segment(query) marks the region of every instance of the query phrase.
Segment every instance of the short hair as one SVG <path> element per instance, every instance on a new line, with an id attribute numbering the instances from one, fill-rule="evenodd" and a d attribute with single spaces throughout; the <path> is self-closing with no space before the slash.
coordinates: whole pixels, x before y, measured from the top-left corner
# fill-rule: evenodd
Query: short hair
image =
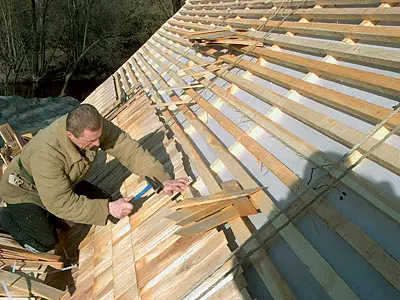
<path id="1" fill-rule="evenodd" d="M 77 138 L 81 137 L 85 129 L 92 131 L 96 131 L 100 129 L 102 125 L 102 117 L 95 107 L 89 104 L 81 104 L 72 110 L 68 115 L 66 121 L 66 129 L 70 132 Z"/>

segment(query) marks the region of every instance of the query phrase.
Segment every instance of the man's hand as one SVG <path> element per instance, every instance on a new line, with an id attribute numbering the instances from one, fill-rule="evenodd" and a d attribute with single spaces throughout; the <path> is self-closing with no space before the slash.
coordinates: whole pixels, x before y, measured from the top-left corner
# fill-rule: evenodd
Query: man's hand
<path id="1" fill-rule="evenodd" d="M 133 208 L 133 205 L 128 201 L 131 201 L 133 197 L 124 197 L 126 198 L 121 198 L 113 202 L 108 202 L 109 210 L 110 214 L 114 217 L 121 219 L 128 215 L 132 212 Z"/>
<path id="2" fill-rule="evenodd" d="M 186 178 L 178 178 L 180 179 L 170 180 L 166 181 L 163 185 L 164 187 L 164 191 L 167 195 L 171 195 L 175 192 L 181 192 L 188 186 L 189 182 L 190 181 Z"/>

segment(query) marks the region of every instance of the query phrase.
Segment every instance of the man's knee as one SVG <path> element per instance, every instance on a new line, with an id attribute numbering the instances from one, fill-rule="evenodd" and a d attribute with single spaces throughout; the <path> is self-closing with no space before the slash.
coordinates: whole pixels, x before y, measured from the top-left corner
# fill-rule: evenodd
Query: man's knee
<path id="1" fill-rule="evenodd" d="M 39 213 L 35 207 L 30 207 L 30 205 L 22 207 L 16 207 L 13 205 L 8 206 L 10 207 L 0 208 L 0 228 L 9 234 L 22 246 L 26 248 L 28 246 L 37 250 L 37 251 L 44 252 L 53 249 L 58 242 L 58 238 L 56 232 L 49 223 L 43 212 Z"/>

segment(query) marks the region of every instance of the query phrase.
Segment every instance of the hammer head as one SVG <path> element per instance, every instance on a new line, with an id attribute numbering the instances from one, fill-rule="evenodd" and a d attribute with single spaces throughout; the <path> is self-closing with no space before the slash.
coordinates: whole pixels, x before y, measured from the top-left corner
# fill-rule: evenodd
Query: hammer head
<path id="1" fill-rule="evenodd" d="M 160 193 L 163 189 L 163 184 L 156 178 L 154 176 L 152 180 L 149 176 L 145 176 L 146 181 L 151 185 L 153 189 L 156 193 Z"/>

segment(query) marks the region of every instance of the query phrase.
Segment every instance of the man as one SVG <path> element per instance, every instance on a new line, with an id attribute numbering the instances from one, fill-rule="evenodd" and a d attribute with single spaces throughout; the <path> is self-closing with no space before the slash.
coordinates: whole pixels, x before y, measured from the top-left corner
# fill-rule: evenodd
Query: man
<path id="1" fill-rule="evenodd" d="M 58 241 L 55 227 L 59 226 L 61 219 L 69 220 L 74 222 L 95 225 L 105 225 L 109 215 L 120 219 L 129 215 L 132 211 L 131 197 L 123 198 L 111 202 L 106 194 L 83 180 L 93 161 L 99 148 L 116 158 L 132 172 L 142 177 L 147 176 L 156 178 L 164 184 L 164 191 L 170 195 L 174 192 L 181 192 L 189 184 L 186 179 L 171 180 L 168 174 L 164 172 L 162 165 L 125 132 L 101 116 L 95 108 L 88 104 L 81 104 L 66 116 L 62 117 L 40 132 L 22 149 L 22 153 L 10 163 L 0 181 L 0 195 L 8 207 L 0 209 L 0 228 L 10 234 L 22 245 L 34 251 L 47 251 L 53 248 Z"/>

